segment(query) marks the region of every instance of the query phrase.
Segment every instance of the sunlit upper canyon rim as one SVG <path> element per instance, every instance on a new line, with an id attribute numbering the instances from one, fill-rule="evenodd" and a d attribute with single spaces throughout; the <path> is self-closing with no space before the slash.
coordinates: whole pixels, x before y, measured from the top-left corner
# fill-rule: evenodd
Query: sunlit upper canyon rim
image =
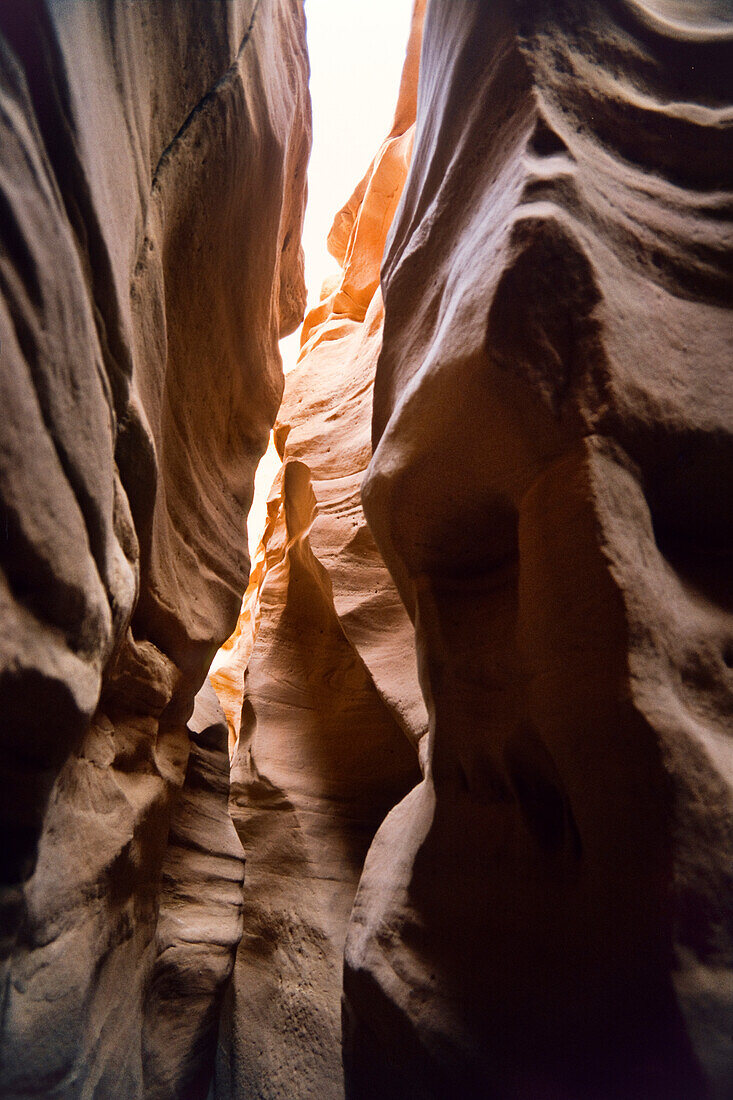
<path id="1" fill-rule="evenodd" d="M 725 1100 L 733 1096 L 733 271 L 733 8 L 720 0 L 0 0 L 0 813 L 2 817 L 0 1097 L 22 1100 Z"/>

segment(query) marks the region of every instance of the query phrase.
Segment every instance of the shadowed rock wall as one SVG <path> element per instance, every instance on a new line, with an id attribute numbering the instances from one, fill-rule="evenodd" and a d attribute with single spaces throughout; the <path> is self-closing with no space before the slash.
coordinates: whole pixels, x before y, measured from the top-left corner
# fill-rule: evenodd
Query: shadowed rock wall
<path id="1" fill-rule="evenodd" d="M 212 685 L 206 681 L 198 694 L 187 729 L 192 742 L 182 792 L 175 804 L 162 869 L 153 971 L 147 988 L 142 1030 L 144 1078 L 143 1083 L 145 1100 L 206 1095 L 212 1078 L 221 1004 L 242 932 L 243 853 L 229 813 L 229 765 L 227 724 Z"/>
<path id="2" fill-rule="evenodd" d="M 237 936 L 240 899 L 230 892 L 236 850 L 212 833 L 198 866 L 188 822 L 176 834 L 177 856 L 166 852 L 170 815 L 185 774 L 190 739 L 184 726 L 215 649 L 234 627 L 248 573 L 245 527 L 255 469 L 279 404 L 283 382 L 277 340 L 300 321 L 305 300 L 300 239 L 310 127 L 303 11 L 296 0 L 190 1 L 0 3 L 0 343 L 3 416 L 0 421 L 0 614 L 3 624 L 0 655 L 3 870 L 3 1052 L 0 1089 L 5 1096 L 176 1096 L 196 1075 L 196 1026 L 181 1065 L 161 1069 L 154 1018 L 141 1045 L 143 1003 L 154 1017 L 182 1012 L 177 997 L 191 994 L 192 1021 L 209 992 L 159 980 L 148 990 L 157 951 L 185 970 L 185 947 L 170 930 L 171 875 L 181 875 L 175 909 L 190 924 L 191 956 L 206 956 L 212 966 L 211 997 L 225 978 Z M 206 800 L 220 798 L 225 773 L 190 766 L 188 776 Z M 209 921 L 198 919 L 220 871 L 231 909 L 211 907 Z M 209 882 L 187 914 L 186 876 Z M 156 937 L 161 866 L 166 858 L 165 918 Z"/>
<path id="3" fill-rule="evenodd" d="M 347 1094 L 352 1097 L 721 1097 L 733 1088 L 733 902 L 731 825 L 733 434 L 731 230 L 733 29 L 727 5 L 637 0 L 554 4 L 433 0 L 426 16 L 413 158 L 381 270 L 386 320 L 374 391 L 374 455 L 362 490 L 369 524 L 413 618 L 430 723 L 426 780 L 388 816 L 368 854 L 348 931 L 345 969 Z"/>

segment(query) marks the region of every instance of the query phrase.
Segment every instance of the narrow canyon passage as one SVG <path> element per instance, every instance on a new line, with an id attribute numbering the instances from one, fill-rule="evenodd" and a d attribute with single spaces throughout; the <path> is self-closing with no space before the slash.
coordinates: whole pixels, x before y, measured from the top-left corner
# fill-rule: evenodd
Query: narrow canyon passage
<path id="1" fill-rule="evenodd" d="M 217 1067 L 217 1095 L 271 1098 L 314 1094 L 335 1100 L 344 1096 L 340 1034 L 343 952 L 349 916 L 368 846 L 387 812 L 421 780 L 417 746 L 427 729 L 427 715 L 419 688 L 411 623 L 366 525 L 358 493 L 371 455 L 371 398 L 383 318 L 378 272 L 385 239 L 406 177 L 413 139 L 423 4 L 415 12 L 402 78 L 392 126 L 382 144 L 363 158 L 369 170 L 335 220 L 328 243 L 338 275 L 330 276 L 304 322 L 299 363 L 288 373 L 274 435 L 283 463 L 267 505 L 267 520 L 237 630 L 220 655 L 211 678 L 236 741 L 232 761 L 232 815 L 246 855 L 243 934 L 223 1015 Z"/>
<path id="2" fill-rule="evenodd" d="M 733 497 L 733 273 L 733 15 L 721 0 L 407 0 L 370 9 L 315 0 L 0 0 L 0 814 L 2 818 L 0 1096 L 180 1100 L 725 1100 L 733 1094 Z M 246 527 L 256 470 L 272 437 L 281 463 L 248 558 Z M 320 113 L 331 117 L 329 188 L 317 189 Z M 372 136 L 362 164 L 345 174 L 362 129 Z M 336 50 L 340 80 L 326 93 L 321 74 Z"/>

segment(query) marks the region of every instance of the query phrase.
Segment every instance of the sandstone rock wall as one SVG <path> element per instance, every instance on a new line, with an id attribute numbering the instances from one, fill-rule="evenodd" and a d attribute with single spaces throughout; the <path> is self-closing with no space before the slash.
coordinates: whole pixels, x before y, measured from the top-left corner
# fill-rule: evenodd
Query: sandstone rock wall
<path id="1" fill-rule="evenodd" d="M 305 301 L 300 240 L 310 128 L 303 10 L 296 0 L 198 0 L 176 5 L 163 0 L 30 0 L 0 6 L 0 343 L 3 416 L 0 420 L 1 707 L 3 1022 L 0 1088 L 4 1096 L 140 1096 L 159 1073 L 164 1052 L 149 1047 L 161 1019 L 150 1019 L 145 1050 L 141 1038 L 142 1011 L 182 1013 L 148 985 L 172 951 L 181 974 L 198 955 L 212 965 L 212 996 L 234 947 L 238 914 L 212 902 L 209 922 L 191 912 L 191 953 L 171 930 L 171 889 L 184 891 L 187 874 L 209 880 L 196 906 L 205 908 L 217 873 L 231 892 L 233 848 L 218 853 L 216 832 L 197 872 L 195 853 L 166 855 L 169 822 L 189 757 L 186 721 L 215 649 L 233 629 L 248 573 L 245 528 L 255 466 L 265 447 L 283 388 L 277 340 L 299 323 Z M 223 776 L 203 768 L 194 783 L 221 803 Z M 183 982 L 195 1016 L 208 994 Z M 165 862 L 164 916 L 156 939 L 161 865 Z M 180 1051 L 184 1073 L 196 1074 L 196 1050 Z M 181 863 L 181 883 L 170 886 L 171 860 Z M 179 1095 L 171 1082 L 155 1095 Z"/>
<path id="2" fill-rule="evenodd" d="M 386 320 L 374 391 L 373 456 L 363 490 L 367 519 L 413 618 L 430 721 L 426 780 L 386 818 L 367 857 L 348 933 L 345 970 L 347 1095 L 354 1097 L 692 1097 L 729 1095 L 733 1080 L 731 768 L 733 606 L 731 602 L 733 411 L 730 245 L 733 41 L 727 6 L 646 0 L 518 3 L 433 0 L 426 15 L 414 155 L 381 270 Z"/>
<path id="3" fill-rule="evenodd" d="M 230 809 L 224 720 L 204 679 L 213 653 L 234 626 L 248 574 L 244 516 L 283 387 L 276 339 L 297 326 L 305 301 L 299 245 L 309 133 L 304 17 L 299 0 L 30 0 L 0 4 L 0 770 L 3 1097 L 351 1097 L 725 1100 L 733 1085 L 733 846 L 731 842 L 733 693 L 731 279 L 733 36 L 728 8 L 717 0 L 433 0 L 417 3 L 394 128 L 331 230 L 341 274 L 305 323 L 302 362 L 289 380 L 276 434 L 284 461 L 237 635 L 216 678 L 235 748 Z"/>
<path id="4" fill-rule="evenodd" d="M 238 628 L 227 658 L 212 676 L 238 739 L 232 764 L 232 814 L 247 857 L 244 894 L 244 934 L 237 957 L 217 1067 L 218 1097 L 343 1097 L 340 1011 L 343 947 L 348 918 L 367 848 L 386 812 L 419 781 L 418 748 L 427 724 L 418 684 L 411 624 L 367 527 L 360 504 L 360 484 L 370 458 L 371 396 L 384 316 L 378 282 L 384 239 L 401 194 L 412 145 L 423 4 L 416 7 L 394 126 L 352 198 L 336 218 L 329 243 L 342 271 L 305 321 L 299 365 L 289 376 L 275 434 L 284 464 L 269 501 L 267 526 Z"/>
<path id="5" fill-rule="evenodd" d="M 146 992 L 142 1032 L 143 1062 L 143 1094 L 147 1100 L 207 1095 L 213 1072 L 221 1005 L 242 932 L 243 852 L 229 813 L 229 776 L 228 727 L 212 685 L 207 680 L 198 694 L 187 727 L 192 743 L 181 796 L 175 805 L 162 869 L 153 971 Z"/>

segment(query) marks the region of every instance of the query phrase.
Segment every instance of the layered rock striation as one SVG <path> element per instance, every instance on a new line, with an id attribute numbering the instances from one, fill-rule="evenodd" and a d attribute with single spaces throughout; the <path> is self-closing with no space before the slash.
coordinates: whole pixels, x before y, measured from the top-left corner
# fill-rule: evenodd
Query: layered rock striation
<path id="1" fill-rule="evenodd" d="M 414 151 L 381 271 L 386 319 L 374 390 L 373 456 L 362 492 L 370 526 L 413 619 L 430 722 L 426 780 L 389 815 L 370 848 L 349 926 L 345 968 L 347 1094 L 352 1097 L 726 1097 L 733 1082 L 731 731 L 733 713 L 730 478 L 733 465 L 730 302 L 733 29 L 724 5 L 637 0 L 555 3 L 430 3 L 425 23 Z"/>
<path id="2" fill-rule="evenodd" d="M 3 866 L 3 1051 L 0 1090 L 7 1097 L 182 1095 L 205 1095 L 207 1082 L 189 1085 L 211 1053 L 211 1027 L 192 1023 L 211 993 L 213 1005 L 237 937 L 241 898 L 235 901 L 235 850 L 214 829 L 192 840 L 193 819 L 178 825 L 167 856 L 168 831 L 179 787 L 223 805 L 224 764 L 188 765 L 188 716 L 213 654 L 234 626 L 249 570 L 244 529 L 256 464 L 264 451 L 283 388 L 277 339 L 298 325 L 305 302 L 300 241 L 310 129 L 304 18 L 301 4 L 290 0 L 172 3 L 32 0 L 0 6 L 0 339 L 3 418 L 0 423 L 1 731 Z M 179 998 L 191 998 L 191 1048 L 178 1037 L 181 1066 L 164 1086 L 166 1052 L 150 1048 L 185 1010 Z M 161 979 L 161 969 L 182 973 L 205 957 L 211 983 Z M 171 930 L 172 890 L 184 893 L 193 876 L 200 897 L 174 900 L 190 938 Z"/>

